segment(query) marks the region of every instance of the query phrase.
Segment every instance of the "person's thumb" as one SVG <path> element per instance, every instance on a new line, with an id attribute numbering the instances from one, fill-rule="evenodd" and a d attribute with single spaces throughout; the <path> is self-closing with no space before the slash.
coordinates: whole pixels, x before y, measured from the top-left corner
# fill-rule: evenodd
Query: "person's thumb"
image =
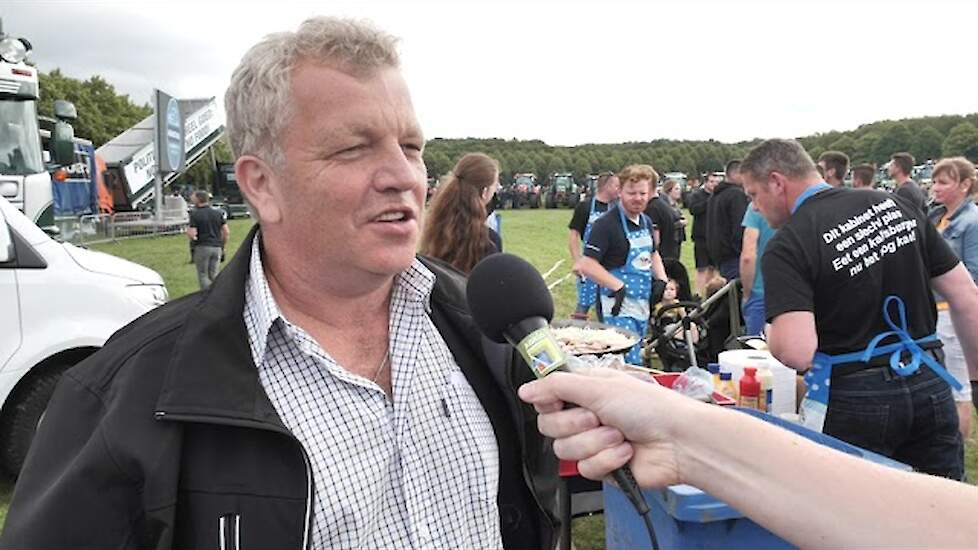
<path id="1" fill-rule="evenodd" d="M 595 379 L 609 376 L 605 373 L 596 371 L 607 371 L 612 376 L 618 373 L 605 369 L 594 369 L 594 374 L 585 375 L 559 372 L 555 372 L 541 379 L 526 384 L 519 388 L 519 395 L 522 400 L 530 404 L 542 404 L 557 401 L 569 402 L 585 408 L 593 409 L 611 389 L 607 385 Z"/>

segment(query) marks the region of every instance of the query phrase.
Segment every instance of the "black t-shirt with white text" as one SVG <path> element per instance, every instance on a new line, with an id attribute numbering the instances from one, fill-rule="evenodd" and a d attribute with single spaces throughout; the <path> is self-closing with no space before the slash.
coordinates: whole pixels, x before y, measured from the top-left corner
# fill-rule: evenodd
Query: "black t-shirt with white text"
<path id="1" fill-rule="evenodd" d="M 584 255 L 596 260 L 608 271 L 625 265 L 630 248 L 629 242 L 621 225 L 619 210 L 620 205 L 594 222 L 587 242 L 584 248 Z M 630 231 L 637 231 L 642 227 L 625 217 Z M 646 220 L 650 234 L 652 229 L 650 223 Z"/>
<path id="2" fill-rule="evenodd" d="M 891 330 L 884 320 L 883 303 L 890 294 L 901 297 L 906 305 L 908 332 L 915 339 L 934 334 L 936 322 L 936 310 L 929 280 L 954 268 L 959 261 L 933 226 L 914 205 L 885 192 L 868 190 L 832 189 L 817 193 L 804 202 L 767 244 L 762 263 L 767 320 L 792 311 L 814 312 L 820 351 L 831 355 L 862 350 L 879 333 Z M 899 325 L 897 307 L 891 307 L 890 318 Z"/>
<path id="3" fill-rule="evenodd" d="M 590 212 L 591 204 L 591 200 L 580 201 L 575 208 L 571 219 L 567 228 L 577 231 L 583 240 Z M 594 211 L 603 213 L 608 210 L 608 204 L 596 199 L 594 202 Z"/>

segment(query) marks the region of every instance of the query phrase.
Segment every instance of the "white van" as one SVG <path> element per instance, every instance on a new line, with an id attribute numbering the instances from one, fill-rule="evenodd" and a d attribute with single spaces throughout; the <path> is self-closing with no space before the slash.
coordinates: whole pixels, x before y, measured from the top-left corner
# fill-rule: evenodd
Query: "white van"
<path id="1" fill-rule="evenodd" d="M 6 200 L 0 197 L 0 404 L 0 466 L 13 476 L 18 473 L 31 442 L 38 422 L 62 373 L 99 349 L 112 334 L 139 316 L 164 303 L 169 298 L 162 278 L 155 271 L 113 256 L 54 241 Z"/>

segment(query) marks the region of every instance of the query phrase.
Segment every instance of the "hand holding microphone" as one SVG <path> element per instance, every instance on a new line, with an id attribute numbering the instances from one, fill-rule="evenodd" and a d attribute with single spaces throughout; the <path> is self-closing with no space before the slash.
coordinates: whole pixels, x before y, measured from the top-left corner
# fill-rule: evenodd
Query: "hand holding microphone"
<path id="1" fill-rule="evenodd" d="M 568 361 L 577 358 L 569 357 L 563 352 L 550 330 L 549 323 L 554 314 L 553 302 L 549 289 L 537 270 L 525 260 L 510 254 L 501 253 L 492 255 L 481 261 L 470 274 L 466 290 L 467 301 L 474 320 L 482 332 L 490 339 L 500 343 L 509 342 L 518 350 L 537 378 L 542 379 L 556 371 L 567 370 Z M 605 464 L 618 462 L 613 468 L 602 468 L 600 462 L 595 466 L 594 473 L 610 474 L 630 500 L 646 523 L 654 549 L 657 545 L 649 514 L 649 509 L 628 466 L 630 447 L 622 447 L 622 440 L 609 429 L 602 429 L 604 441 L 619 443 L 617 454 L 607 458 Z M 573 399 L 551 398 L 551 408 L 576 403 Z M 569 409 L 555 412 L 581 416 L 594 413 L 580 412 Z M 620 292 L 624 297 L 624 286 Z"/>

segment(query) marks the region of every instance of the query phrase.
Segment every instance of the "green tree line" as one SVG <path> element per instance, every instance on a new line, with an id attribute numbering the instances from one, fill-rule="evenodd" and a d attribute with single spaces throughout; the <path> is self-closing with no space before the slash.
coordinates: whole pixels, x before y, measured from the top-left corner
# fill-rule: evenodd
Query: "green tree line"
<path id="1" fill-rule="evenodd" d="M 567 147 L 547 145 L 544 141 L 489 138 L 442 139 L 434 138 L 427 142 L 425 161 L 430 176 L 439 177 L 449 172 L 459 157 L 468 152 L 484 152 L 500 161 L 503 182 L 509 181 L 514 173 L 531 172 L 542 178 L 553 172 L 571 172 L 579 178 L 606 170 L 618 170 L 629 164 L 651 164 L 661 173 L 677 171 L 689 174 L 722 170 L 727 161 L 742 157 L 758 140 L 730 143 L 660 139 L 614 144 L 587 144 Z M 828 150 L 839 150 L 849 155 L 853 163 L 885 163 L 894 152 L 909 151 L 919 161 L 962 155 L 978 163 L 978 112 L 967 115 L 950 115 L 868 123 L 850 131 L 833 131 L 798 138 L 814 158 Z M 126 95 L 118 94 L 112 85 L 100 76 L 80 80 L 65 76 L 57 69 L 40 75 L 41 93 L 39 113 L 53 117 L 53 100 L 66 99 L 76 104 L 79 118 L 74 122 L 76 135 L 91 140 L 97 148 L 153 112 L 148 104 L 138 105 Z M 202 162 L 180 181 L 202 187 L 203 181 L 209 182 L 210 162 Z M 229 161 L 231 157 L 226 144 L 222 143 L 217 154 L 217 161 Z"/>

